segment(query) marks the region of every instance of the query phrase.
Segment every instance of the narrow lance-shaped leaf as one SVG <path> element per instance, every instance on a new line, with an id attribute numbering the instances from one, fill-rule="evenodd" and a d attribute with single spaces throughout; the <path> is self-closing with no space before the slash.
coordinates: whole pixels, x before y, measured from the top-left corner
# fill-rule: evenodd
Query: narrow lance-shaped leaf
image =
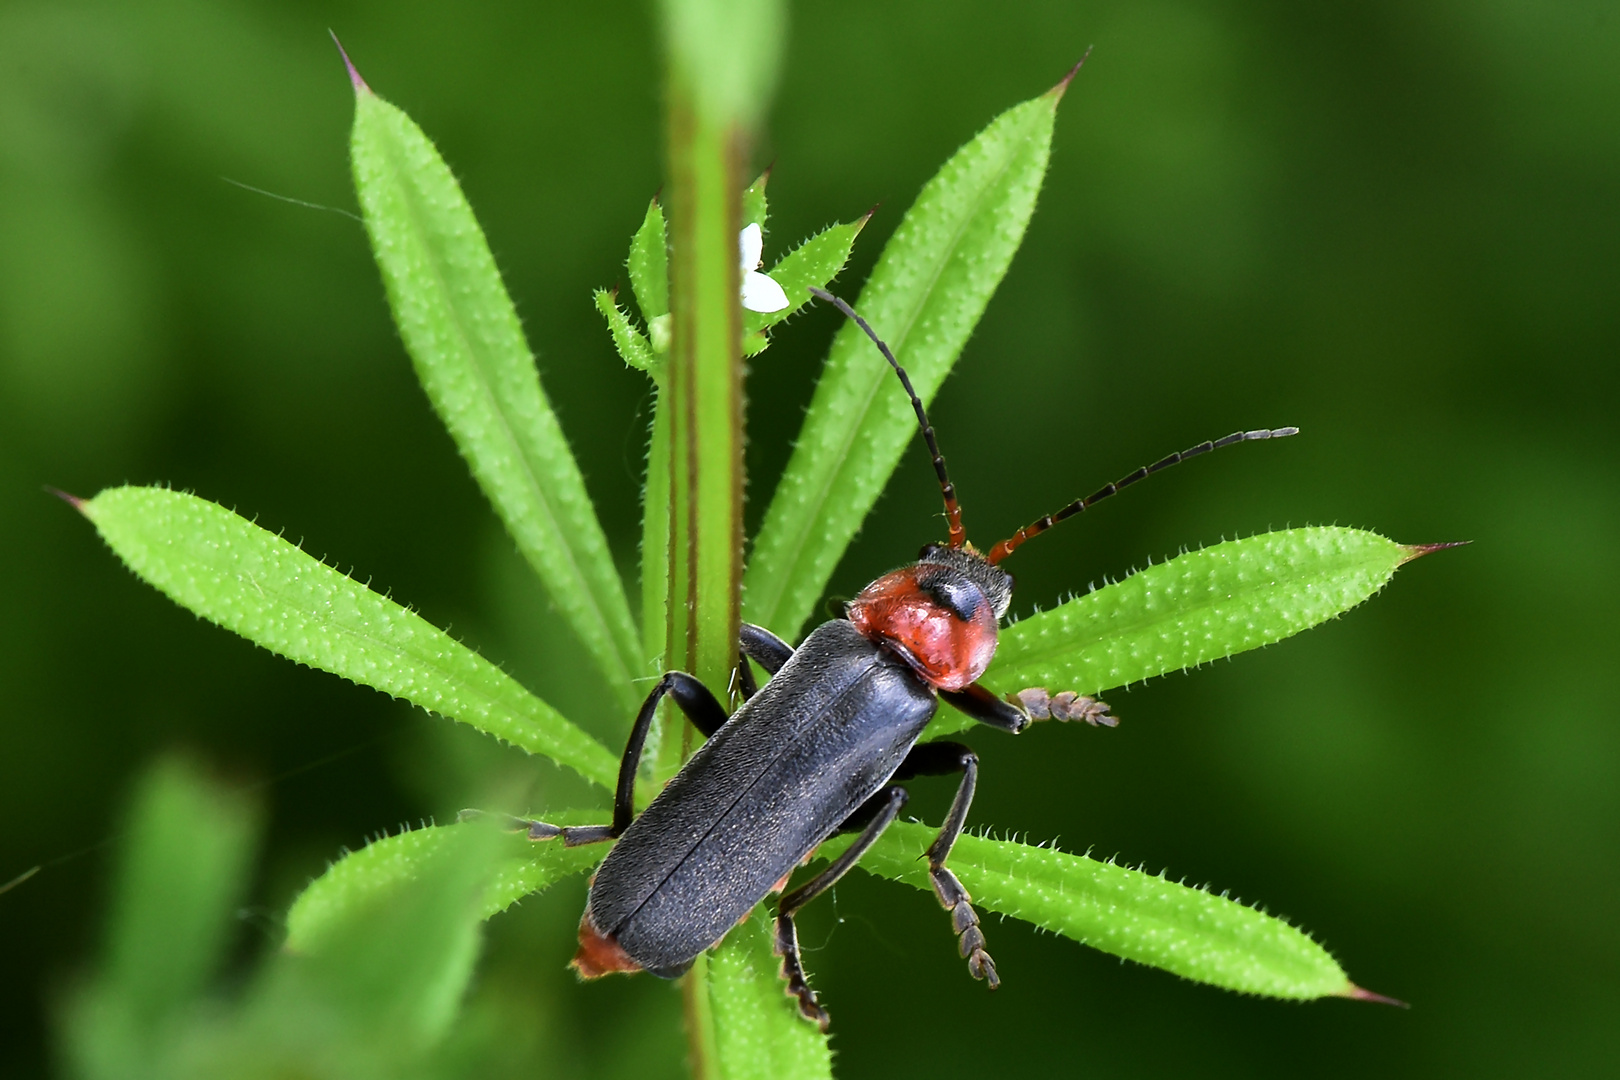
<path id="1" fill-rule="evenodd" d="M 627 263 L 633 292 L 646 325 L 646 331 L 652 351 L 660 358 L 669 351 L 670 333 L 667 229 L 662 207 L 656 198 L 650 203 L 641 225 L 633 237 Z"/>
<path id="2" fill-rule="evenodd" d="M 633 237 L 627 263 L 627 268 L 635 298 L 643 318 L 649 322 L 669 312 L 667 233 L 662 208 L 656 198 L 650 202 L 641 225 Z"/>
<path id="3" fill-rule="evenodd" d="M 780 961 L 773 951 L 774 923 L 765 906 L 760 906 L 748 919 L 733 929 L 708 958 L 709 998 L 713 1014 L 719 1074 L 727 1080 L 820 1080 L 831 1076 L 830 1053 L 825 1035 L 798 1015 L 795 1003 L 784 994 L 784 984 L 779 974 Z"/>
<path id="4" fill-rule="evenodd" d="M 757 224 L 763 230 L 768 218 L 768 201 L 766 188 L 770 175 L 769 170 L 761 175 L 743 191 L 741 199 L 741 225 L 745 227 L 751 224 Z"/>
<path id="5" fill-rule="evenodd" d="M 1349 610 L 1381 590 L 1399 566 L 1424 550 L 1399 544 L 1369 532 L 1341 527 L 1306 527 L 1231 541 L 1180 556 L 1019 622 L 1002 631 L 995 661 L 982 681 L 1000 695 L 1032 687 L 1090 695 L 1276 642 Z M 929 735 L 965 728 L 970 722 L 958 712 L 942 710 Z"/>
<path id="6" fill-rule="evenodd" d="M 766 328 L 776 325 L 803 307 L 811 299 L 808 290 L 811 286 L 824 287 L 841 271 L 847 262 L 856 237 L 869 219 L 869 215 L 855 222 L 831 226 L 807 240 L 774 265 L 768 273 L 784 291 L 788 299 L 788 307 L 775 312 L 744 311 L 744 352 L 753 356 L 768 346 L 769 340 L 764 333 Z"/>
<path id="7" fill-rule="evenodd" d="M 1068 79 L 1049 92 L 1006 111 L 961 150 L 928 182 L 886 246 L 855 307 L 893 349 L 925 403 L 933 398 L 1005 273 L 1026 229 L 1047 164 L 1055 112 Z M 837 335 L 785 474 L 775 492 L 756 542 L 746 576 L 744 618 L 793 639 L 813 608 L 835 566 L 895 468 L 904 449 L 916 441 L 916 422 L 906 398 L 883 358 L 855 326 L 846 324 Z"/>
<path id="8" fill-rule="evenodd" d="M 576 462 L 540 384 L 532 355 L 480 227 L 458 184 L 428 138 L 403 112 L 374 95 L 356 78 L 356 112 L 351 144 L 353 171 L 366 226 L 400 332 L 425 390 L 492 504 L 567 621 L 587 647 L 622 706 L 630 710 L 636 704 L 632 679 L 641 674 L 638 639 L 625 594 Z"/>
<path id="9" fill-rule="evenodd" d="M 1015 917 L 1114 955 L 1218 987 L 1277 998 L 1312 999 L 1325 996 L 1366 997 L 1348 978 L 1327 950 L 1287 922 L 1221 896 L 1132 869 L 1053 849 L 965 834 L 960 837 L 948 861 L 981 909 Z M 917 823 L 894 823 L 858 864 L 863 870 L 931 891 L 925 852 L 936 830 Z M 820 856 L 835 857 L 850 840 L 842 837 L 822 847 Z"/>
<path id="10" fill-rule="evenodd" d="M 388 900 L 411 882 L 416 881 L 465 825 L 424 827 L 381 838 L 333 863 L 299 895 L 288 912 L 286 948 L 298 952 L 318 952 L 327 938 L 349 921 Z M 515 832 L 496 841 L 495 861 L 482 896 L 482 915 L 487 918 L 503 911 L 524 897 L 544 890 L 562 879 L 592 870 L 611 849 L 606 843 L 568 848 L 559 841 L 534 842 Z M 544 819 L 554 824 L 581 824 L 601 822 L 602 811 L 547 812 Z"/>
<path id="11" fill-rule="evenodd" d="M 97 527 L 105 541 L 137 575 L 187 609 L 282 656 L 377 689 L 476 728 L 528 751 L 546 756 L 611 790 L 617 777 L 617 760 L 607 749 L 484 658 L 418 616 L 333 569 L 288 542 L 208 500 L 161 488 L 121 487 L 75 504 Z"/>

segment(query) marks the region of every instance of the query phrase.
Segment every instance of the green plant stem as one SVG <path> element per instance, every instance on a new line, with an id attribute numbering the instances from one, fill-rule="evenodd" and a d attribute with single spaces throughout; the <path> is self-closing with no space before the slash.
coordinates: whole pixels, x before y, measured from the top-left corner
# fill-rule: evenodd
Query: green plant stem
<path id="1" fill-rule="evenodd" d="M 671 578 L 683 591 L 671 591 L 671 661 L 712 686 L 725 686 L 736 656 L 741 570 L 742 419 L 743 413 L 740 310 L 738 300 L 739 167 L 741 134 L 734 126 L 717 123 L 692 107 L 679 76 L 671 79 L 670 149 L 672 240 L 671 274 L 672 346 L 669 381 L 672 412 L 671 490 L 676 518 L 671 549 Z"/>
<path id="2" fill-rule="evenodd" d="M 670 562 L 666 669 L 685 669 L 710 687 L 727 687 L 735 661 L 740 612 L 743 394 L 737 246 L 742 136 L 736 125 L 715 119 L 698 108 L 686 77 L 678 67 L 670 76 L 668 133 L 671 237 L 670 282 L 672 337 L 668 381 L 670 412 Z M 693 1074 L 701 1079 L 717 1075 L 705 964 L 700 960 L 684 980 Z M 666 723 L 659 763 L 666 768 L 684 758 L 690 740 L 687 724 Z"/>
<path id="3" fill-rule="evenodd" d="M 666 378 L 656 381 L 656 400 L 649 444 L 644 494 L 644 513 L 641 558 L 642 619 L 643 647 L 650 671 L 664 662 L 668 637 L 670 513 L 670 406 Z"/>

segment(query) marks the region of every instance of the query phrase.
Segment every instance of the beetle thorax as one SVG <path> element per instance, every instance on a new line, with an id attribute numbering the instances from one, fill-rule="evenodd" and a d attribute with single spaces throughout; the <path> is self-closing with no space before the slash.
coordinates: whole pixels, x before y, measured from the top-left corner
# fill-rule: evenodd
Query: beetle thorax
<path id="1" fill-rule="evenodd" d="M 1010 603 L 1012 578 L 973 553 L 936 546 L 925 549 L 920 562 L 887 574 L 870 584 L 848 605 L 847 615 L 863 636 L 896 652 L 927 682 L 942 690 L 961 690 L 977 680 L 988 667 L 996 649 L 998 622 Z"/>

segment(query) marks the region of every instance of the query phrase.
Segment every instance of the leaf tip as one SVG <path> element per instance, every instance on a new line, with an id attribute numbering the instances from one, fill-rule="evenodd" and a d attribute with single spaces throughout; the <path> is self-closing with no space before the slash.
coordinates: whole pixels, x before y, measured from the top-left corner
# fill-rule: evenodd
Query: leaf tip
<path id="1" fill-rule="evenodd" d="M 1411 1004 L 1395 998 L 1370 991 L 1351 983 L 1337 995 L 1346 999 L 1371 1002 L 1388 1005 L 1402 1009 L 1411 1010 Z"/>
<path id="2" fill-rule="evenodd" d="M 80 513 L 89 516 L 86 509 L 87 500 L 55 487 L 47 485 L 43 489 L 48 493 L 54 495 L 67 503 Z"/>
<path id="3" fill-rule="evenodd" d="M 339 52 L 351 80 L 352 85 L 356 93 L 371 93 L 370 89 L 351 60 L 334 31 L 329 29 L 329 34 Z"/>
<path id="4" fill-rule="evenodd" d="M 1067 73 L 1047 94 L 1053 99 L 1054 105 L 1062 99 L 1069 85 L 1091 54 L 1093 46 L 1089 46 L 1080 59 Z"/>
<path id="5" fill-rule="evenodd" d="M 1428 544 L 1408 545 L 1401 545 L 1403 549 L 1403 556 L 1398 565 L 1403 565 L 1425 555 L 1438 551 L 1468 545 L 1473 541 L 1454 541 Z"/>
<path id="6" fill-rule="evenodd" d="M 882 205 L 882 202 L 874 204 L 854 225 L 856 234 L 860 233 Z"/>

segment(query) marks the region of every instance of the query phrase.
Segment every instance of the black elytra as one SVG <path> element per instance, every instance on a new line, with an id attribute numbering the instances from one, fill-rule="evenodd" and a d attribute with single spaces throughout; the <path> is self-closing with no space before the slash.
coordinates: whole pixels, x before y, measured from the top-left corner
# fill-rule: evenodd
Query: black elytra
<path id="1" fill-rule="evenodd" d="M 854 320 L 879 348 L 909 396 L 939 477 L 950 527 L 950 542 L 925 546 L 916 562 L 877 579 L 846 607 L 845 617 L 819 625 L 796 649 L 761 627 L 741 627 L 739 682 L 744 701 L 731 716 L 703 683 L 682 672 L 666 672 L 640 708 L 621 762 L 612 825 L 561 827 L 538 821 L 522 823 L 532 839 L 578 844 L 617 840 L 592 879 L 574 965 L 583 977 L 643 969 L 666 979 L 679 976 L 774 891 L 830 837 L 839 832 L 859 832 L 854 842 L 824 870 L 777 901 L 775 944 L 787 989 L 804 1017 L 826 1030 L 829 1017 L 805 979 L 792 920 L 795 911 L 837 882 L 897 818 L 908 796 L 895 782 L 919 776 L 959 773 L 962 777 L 945 821 L 926 853 L 932 886 L 950 918 L 971 975 L 994 989 L 1000 983 L 969 894 L 945 863 L 965 824 L 977 781 L 978 758 L 965 744 L 917 741 L 943 699 L 981 723 L 1016 734 L 1037 718 L 1083 719 L 1094 725 L 1114 725 L 1105 704 L 1080 695 L 1032 689 L 999 698 L 977 682 L 994 655 L 998 625 L 1011 601 L 1013 579 L 996 564 L 1025 540 L 1148 474 L 1213 448 L 1296 433 L 1292 428 L 1239 433 L 1170 457 L 1026 527 L 982 556 L 967 543 L 957 500 L 924 408 L 887 345 L 844 301 L 814 287 L 810 291 Z M 639 817 L 633 807 L 634 785 L 644 744 L 658 704 L 667 694 L 707 739 Z M 1030 712 L 1025 703 L 1061 699 L 1065 707 Z M 748 658 L 770 674 L 756 691 Z"/>

